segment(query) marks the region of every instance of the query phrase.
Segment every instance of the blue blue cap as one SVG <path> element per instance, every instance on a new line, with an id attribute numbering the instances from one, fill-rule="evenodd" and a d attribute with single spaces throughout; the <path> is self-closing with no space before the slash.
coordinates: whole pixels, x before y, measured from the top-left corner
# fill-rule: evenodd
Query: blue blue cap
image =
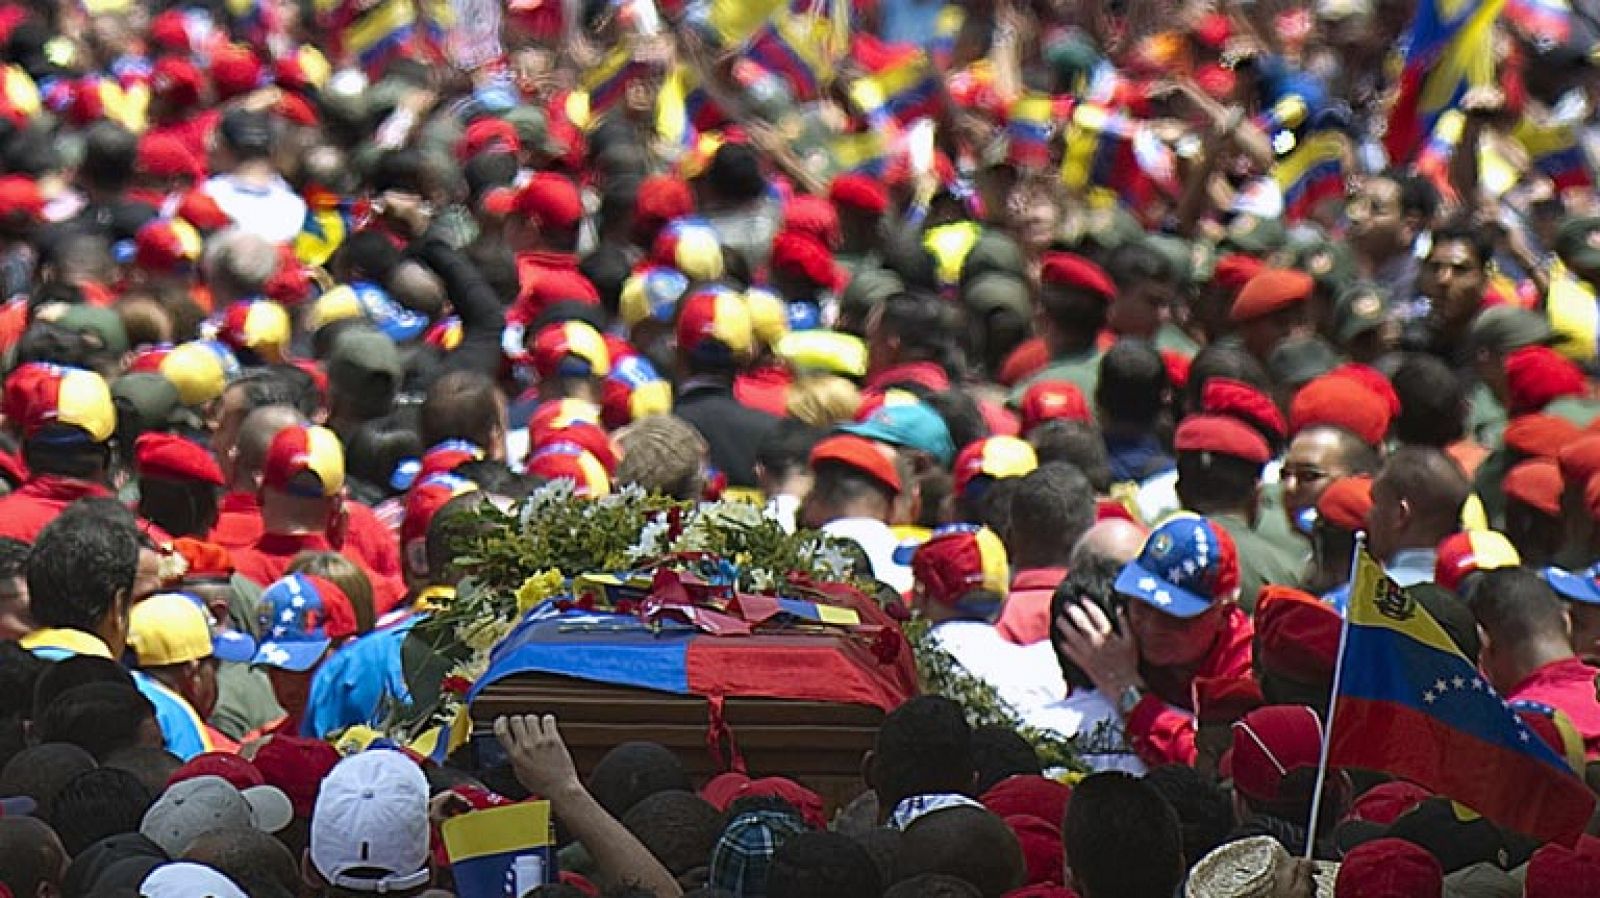
<path id="1" fill-rule="evenodd" d="M 1568 600 L 1590 605 L 1600 605 L 1600 583 L 1596 580 L 1600 572 L 1600 564 L 1580 572 L 1575 572 L 1552 566 L 1544 568 L 1542 575 L 1549 586 L 1562 597 Z"/>
<path id="2" fill-rule="evenodd" d="M 1218 525 L 1195 515 L 1180 515 L 1170 519 L 1151 533 L 1136 559 L 1124 566 L 1114 585 L 1117 592 L 1143 601 L 1161 612 L 1180 618 L 1193 618 L 1210 609 L 1219 600 L 1229 596 L 1239 587 L 1239 572 L 1236 548 L 1230 536 Z"/>
<path id="3" fill-rule="evenodd" d="M 430 323 L 430 319 L 395 302 L 382 287 L 368 282 L 355 282 L 350 285 L 365 316 L 374 326 L 397 344 L 408 343 L 421 337 Z"/>
<path id="4" fill-rule="evenodd" d="M 837 430 L 891 445 L 925 452 L 934 457 L 943 466 L 949 467 L 956 453 L 949 430 L 943 419 L 927 404 L 920 402 L 906 403 L 887 403 L 874 410 L 866 420 L 843 425 Z"/>
<path id="5" fill-rule="evenodd" d="M 263 591 L 258 607 L 259 631 L 265 635 L 251 663 L 297 672 L 309 671 L 318 664 L 335 641 L 356 635 L 356 620 L 348 599 L 337 586 L 320 577 L 302 574 L 292 574 L 275 582 Z"/>

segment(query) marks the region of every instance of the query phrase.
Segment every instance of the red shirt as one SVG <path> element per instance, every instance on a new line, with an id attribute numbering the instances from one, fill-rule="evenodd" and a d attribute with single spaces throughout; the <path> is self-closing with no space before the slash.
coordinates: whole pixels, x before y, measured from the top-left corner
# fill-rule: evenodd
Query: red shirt
<path id="1" fill-rule="evenodd" d="M 32 478 L 13 493 L 0 498 L 0 537 L 12 538 L 31 544 L 45 525 L 58 516 L 66 506 L 80 499 L 110 497 L 110 491 L 100 484 L 78 479 L 52 475 L 41 475 Z"/>
<path id="2" fill-rule="evenodd" d="M 1596 678 L 1600 676 L 1600 669 L 1588 665 L 1574 656 L 1541 666 L 1506 694 L 1507 702 L 1530 701 L 1549 706 L 1561 711 L 1569 718 L 1584 741 L 1586 757 L 1591 760 L 1600 759 L 1600 702 L 1596 695 Z"/>
<path id="3" fill-rule="evenodd" d="M 402 602 L 407 593 L 400 567 L 397 539 L 371 509 L 357 502 L 346 502 L 346 531 L 341 539 L 332 542 L 325 534 L 310 535 L 322 545 L 302 547 L 314 551 L 338 551 L 366 571 L 373 586 L 375 613 L 381 615 Z M 240 560 L 243 554 L 259 548 L 266 538 L 258 500 L 252 494 L 236 492 L 225 495 L 219 503 L 219 519 L 207 540 L 230 549 L 234 555 L 236 571 L 264 586 L 284 576 L 289 560 L 301 549 L 290 551 L 281 565 L 261 566 L 252 575 Z M 266 580 L 258 579 L 273 570 L 278 572 Z"/>
<path id="4" fill-rule="evenodd" d="M 516 256 L 519 286 L 519 296 L 506 316 L 508 324 L 526 325 L 535 320 L 546 305 L 563 300 L 574 300 L 599 305 L 600 299 L 597 289 L 579 270 L 577 257 L 570 253 L 540 252 L 523 252 Z"/>
<path id="5" fill-rule="evenodd" d="M 1252 676 L 1253 623 L 1243 610 L 1236 605 L 1229 607 L 1222 632 L 1198 668 L 1191 673 L 1163 669 L 1143 671 L 1148 690 L 1126 720 L 1126 732 L 1137 755 L 1149 766 L 1175 763 L 1193 766 L 1197 758 L 1195 743 L 1196 726 L 1194 695 L 1201 690 L 1220 691 L 1226 681 L 1250 680 Z M 1115 703 L 1118 696 L 1106 696 Z"/>
<path id="6" fill-rule="evenodd" d="M 881 394 L 894 385 L 901 383 L 915 383 L 920 384 L 935 392 L 941 392 L 950 389 L 950 380 L 944 369 L 934 362 L 910 362 L 891 366 L 869 374 L 862 387 L 863 396 Z"/>
<path id="7" fill-rule="evenodd" d="M 1019 570 L 1012 580 L 1009 592 L 996 623 L 997 630 L 1002 637 L 1013 643 L 1026 645 L 1049 640 L 1051 624 L 1049 613 L 1051 600 L 1058 585 L 1068 572 L 1063 567 Z"/>
<path id="8" fill-rule="evenodd" d="M 208 541 L 232 550 L 247 548 L 260 538 L 264 530 L 259 504 L 255 496 L 248 493 L 235 492 L 226 494 L 220 499 L 218 521 L 207 538 Z"/>
<path id="9" fill-rule="evenodd" d="M 739 375 L 735 379 L 733 390 L 735 399 L 742 405 L 779 417 L 786 417 L 789 392 L 794 379 L 793 373 L 787 368 L 773 366 L 758 368 Z"/>

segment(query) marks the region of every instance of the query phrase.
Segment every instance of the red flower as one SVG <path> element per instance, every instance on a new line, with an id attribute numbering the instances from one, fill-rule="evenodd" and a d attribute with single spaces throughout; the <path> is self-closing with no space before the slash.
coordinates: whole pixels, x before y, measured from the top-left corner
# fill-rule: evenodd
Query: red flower
<path id="1" fill-rule="evenodd" d="M 891 665 L 895 663 L 904 649 L 905 641 L 898 629 L 891 627 L 883 627 L 875 634 L 871 647 L 872 652 L 879 662 L 885 665 Z"/>
<path id="2" fill-rule="evenodd" d="M 473 685 L 473 682 L 464 677 L 456 675 L 446 676 L 442 684 L 442 690 L 446 693 L 464 696 L 469 692 Z"/>

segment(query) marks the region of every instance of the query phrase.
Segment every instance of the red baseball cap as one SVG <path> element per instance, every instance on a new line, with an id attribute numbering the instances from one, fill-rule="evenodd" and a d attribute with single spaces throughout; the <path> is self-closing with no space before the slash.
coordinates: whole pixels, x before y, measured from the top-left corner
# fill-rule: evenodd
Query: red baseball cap
<path id="1" fill-rule="evenodd" d="M 981 477 L 993 480 L 1024 476 L 1038 468 L 1037 455 L 1031 445 L 1017 437 L 993 436 L 971 443 L 958 453 L 952 466 L 953 488 L 956 495 L 964 495 L 975 480 Z"/>
<path id="2" fill-rule="evenodd" d="M 522 148 L 520 138 L 514 126 L 505 120 L 492 117 L 484 117 L 475 120 L 467 126 L 455 149 L 457 160 L 463 163 L 488 151 L 513 154 L 519 154 Z"/>
<path id="3" fill-rule="evenodd" d="M 139 436 L 135 443 L 134 467 L 138 476 L 180 481 L 191 481 L 220 487 L 225 483 L 218 464 L 211 452 L 198 444 L 173 434 L 160 432 L 148 432 Z"/>
<path id="4" fill-rule="evenodd" d="M 814 469 L 819 463 L 830 462 L 845 465 L 869 476 L 897 495 L 902 491 L 903 487 L 898 471 L 888 448 L 865 438 L 848 434 L 837 434 L 823 439 L 815 445 L 809 457 L 810 464 Z"/>
<path id="5" fill-rule="evenodd" d="M 341 758 L 330 743 L 319 740 L 281 735 L 274 735 L 261 745 L 252 761 L 268 785 L 275 786 L 288 796 L 296 818 L 309 819 L 314 808 L 320 785 Z"/>
<path id="6" fill-rule="evenodd" d="M 403 560 L 413 575 L 424 576 L 429 573 L 426 552 L 426 538 L 433 519 L 441 508 L 454 498 L 477 490 L 477 485 L 470 480 L 448 473 L 435 473 L 422 478 L 408 490 L 404 503 L 404 515 L 399 534 Z"/>
<path id="7" fill-rule="evenodd" d="M 37 181 L 21 175 L 0 176 L 0 218 L 19 218 L 39 222 L 44 220 L 45 202 Z"/>
<path id="8" fill-rule="evenodd" d="M 204 85 L 203 75 L 193 62 L 183 56 L 164 56 L 154 64 L 150 78 L 150 88 L 154 96 L 167 99 L 172 105 L 182 108 L 199 105 Z"/>
<path id="9" fill-rule="evenodd" d="M 249 93 L 263 85 L 264 68 L 259 58 L 252 49 L 245 45 L 229 43 L 212 50 L 210 71 L 217 96 L 219 102 Z"/>
<path id="10" fill-rule="evenodd" d="M 614 476 L 621 460 L 621 451 L 604 429 L 594 423 L 578 421 L 559 428 L 545 429 L 533 435 L 531 450 L 535 452 L 562 443 L 571 444 L 588 452 L 606 469 L 608 475 Z"/>
<path id="11" fill-rule="evenodd" d="M 540 228 L 565 231 L 577 227 L 584 214 L 582 199 L 577 187 L 566 177 L 548 172 L 539 172 L 515 195 L 510 212 L 532 219 Z"/>
<path id="12" fill-rule="evenodd" d="M 1093 415 L 1081 390 L 1069 381 L 1036 381 L 1026 389 L 1019 406 L 1022 432 L 1026 433 L 1045 421 L 1061 419 L 1088 423 L 1093 421 Z"/>
<path id="13" fill-rule="evenodd" d="M 214 751 L 196 755 L 173 772 L 165 784 L 169 787 L 178 783 L 204 776 L 215 776 L 223 779 L 240 791 L 267 784 L 267 780 L 252 762 L 232 753 Z"/>
<path id="14" fill-rule="evenodd" d="M 830 186 L 828 198 L 836 207 L 845 208 L 872 215 L 882 215 L 887 211 L 889 203 L 889 195 L 885 186 L 877 180 L 858 173 L 844 173 L 836 177 Z"/>
<path id="15" fill-rule="evenodd" d="M 1522 559 L 1516 549 L 1504 535 L 1495 531 L 1462 531 L 1450 535 L 1440 542 L 1437 551 L 1434 583 L 1459 594 L 1462 582 L 1470 575 L 1477 572 L 1520 565 Z"/>
<path id="16" fill-rule="evenodd" d="M 1255 709 L 1233 724 L 1232 745 L 1222 761 L 1222 774 L 1232 778 L 1236 791 L 1247 797 L 1264 803 L 1281 799 L 1284 780 L 1296 770 L 1316 768 L 1320 761 L 1322 740 L 1322 724 L 1316 711 L 1303 705 L 1274 705 Z"/>
<path id="17" fill-rule="evenodd" d="M 308 497 L 329 497 L 337 495 L 343 489 L 345 476 L 342 442 L 332 430 L 314 425 L 294 425 L 279 431 L 270 443 L 262 473 L 262 482 L 266 487 Z"/>
<path id="18" fill-rule="evenodd" d="M 1190 415 L 1182 421 L 1174 435 L 1174 449 L 1179 452 L 1206 452 L 1238 458 L 1258 464 L 1264 464 L 1271 459 L 1271 451 L 1264 437 L 1255 429 L 1236 418 L 1219 415 Z"/>
<path id="19" fill-rule="evenodd" d="M 1008 592 L 1009 568 L 1004 545 L 996 535 L 987 528 L 968 524 L 954 524 L 939 528 L 913 552 L 910 563 L 914 579 L 923 594 L 939 605 L 953 608 L 962 606 L 966 597 L 977 590 L 986 593 L 990 601 L 1002 600 Z"/>

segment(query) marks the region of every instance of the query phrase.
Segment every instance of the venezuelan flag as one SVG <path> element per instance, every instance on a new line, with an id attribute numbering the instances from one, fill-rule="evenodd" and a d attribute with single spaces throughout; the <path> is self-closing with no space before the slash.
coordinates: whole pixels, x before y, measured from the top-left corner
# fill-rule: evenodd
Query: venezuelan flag
<path id="1" fill-rule="evenodd" d="M 821 88 L 832 78 L 832 62 L 825 52 L 831 31 L 831 23 L 823 17 L 780 11 L 755 34 L 746 49 L 746 56 L 788 83 L 795 99 L 801 102 L 815 100 Z"/>
<path id="2" fill-rule="evenodd" d="M 1017 99 L 1012 106 L 1007 126 L 1010 159 L 1018 164 L 1034 167 L 1042 167 L 1049 162 L 1049 142 L 1053 113 L 1053 102 L 1049 94 L 1033 91 L 1025 94 Z"/>
<path id="3" fill-rule="evenodd" d="M 1308 136 L 1274 167 L 1273 176 L 1284 196 L 1286 216 L 1291 220 L 1304 219 L 1322 201 L 1343 195 L 1345 186 L 1345 167 L 1349 152 L 1349 142 L 1343 133 L 1335 131 L 1323 131 Z"/>
<path id="4" fill-rule="evenodd" d="M 617 45 L 603 61 L 586 75 L 582 84 L 588 95 L 591 114 L 598 116 L 622 99 L 629 82 L 640 73 L 642 67 L 635 59 L 630 49 L 624 45 Z"/>
<path id="5" fill-rule="evenodd" d="M 681 152 L 686 152 L 695 145 L 698 135 L 689 101 L 691 95 L 698 94 L 703 101 L 704 93 L 698 89 L 698 79 L 694 71 L 685 65 L 680 64 L 673 67 L 664 80 L 657 98 L 656 115 L 657 135 L 668 144 L 679 148 Z"/>
<path id="6" fill-rule="evenodd" d="M 887 171 L 889 163 L 889 148 L 885 133 L 875 129 L 869 131 L 839 135 L 833 138 L 830 147 L 836 169 L 841 172 L 853 172 L 881 176 Z"/>
<path id="7" fill-rule="evenodd" d="M 1390 159 L 1397 164 L 1409 162 L 1443 113 L 1455 107 L 1468 88 L 1494 84 L 1493 27 L 1507 0 L 1420 0 L 1408 37 L 1398 96 L 1391 110 L 1384 142 Z"/>
<path id="8" fill-rule="evenodd" d="M 1065 131 L 1061 175 L 1063 183 L 1073 192 L 1088 193 L 1102 187 L 1115 194 L 1119 200 L 1135 209 L 1142 208 L 1158 192 L 1175 190 L 1175 172 L 1170 152 L 1141 125 L 1123 112 L 1086 102 L 1075 109 Z"/>
<path id="9" fill-rule="evenodd" d="M 505 895 L 523 895 L 540 885 L 556 881 L 553 826 L 549 801 L 529 801 L 469 812 L 447 819 L 440 828 L 455 883 L 456 893 L 461 898 L 498 898 Z"/>
<path id="10" fill-rule="evenodd" d="M 1543 125 L 1524 117 L 1511 136 L 1527 150 L 1533 168 L 1551 180 L 1557 190 L 1593 186 L 1594 179 L 1576 127 L 1568 124 Z"/>
<path id="11" fill-rule="evenodd" d="M 380 69 L 387 60 L 401 51 L 408 43 L 415 31 L 417 16 L 413 0 L 383 0 L 369 9 L 359 14 L 343 32 L 343 45 L 346 51 L 354 54 L 360 65 L 370 73 Z"/>
<path id="12" fill-rule="evenodd" d="M 1460 651 L 1429 612 L 1386 576 L 1376 561 L 1364 549 L 1359 552 L 1350 598 L 1329 737 L 1328 764 L 1381 771 L 1403 777 L 1460 803 L 1500 825 L 1548 841 L 1572 842 L 1585 830 L 1596 800 L 1557 752 L 1528 729 Z"/>
<path id="13" fill-rule="evenodd" d="M 936 21 L 934 38 L 929 46 L 929 53 L 936 67 L 941 71 L 948 70 L 952 59 L 956 40 L 965 23 L 966 15 L 965 10 L 954 4 L 947 4 L 940 11 Z"/>
<path id="14" fill-rule="evenodd" d="M 886 122 L 908 123 L 918 118 L 935 116 L 938 111 L 942 88 L 937 71 L 932 68 L 926 55 L 918 52 L 877 73 L 859 79 L 851 85 L 849 92 L 851 98 L 868 119 L 880 127 Z"/>

